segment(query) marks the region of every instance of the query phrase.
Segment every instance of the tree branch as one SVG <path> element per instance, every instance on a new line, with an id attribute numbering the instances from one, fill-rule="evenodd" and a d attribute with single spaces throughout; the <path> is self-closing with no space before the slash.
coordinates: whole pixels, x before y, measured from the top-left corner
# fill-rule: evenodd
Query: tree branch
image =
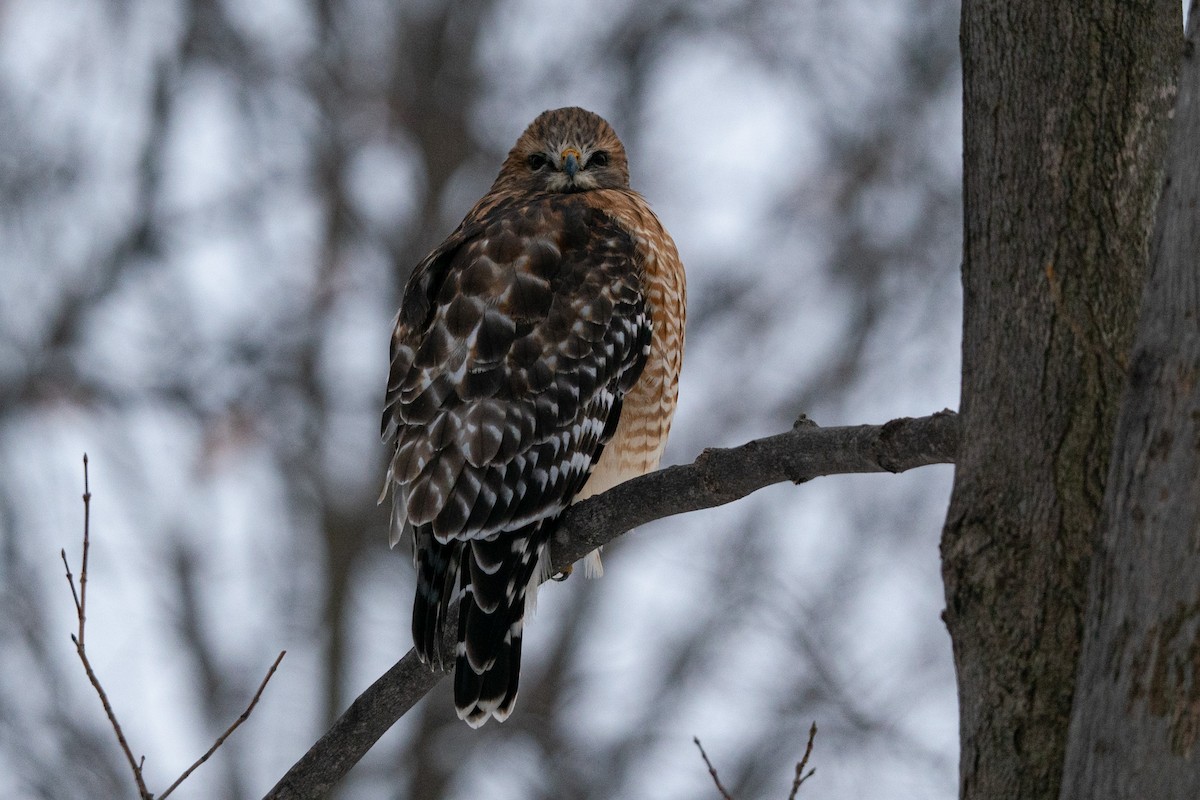
<path id="1" fill-rule="evenodd" d="M 104 689 L 90 662 L 85 648 L 86 608 L 86 587 L 88 579 L 88 559 L 90 544 L 90 504 L 92 496 L 90 490 L 88 471 L 88 458 L 85 452 L 83 456 L 84 492 L 82 498 L 84 505 L 84 520 L 82 552 L 78 594 L 64 549 L 60 551 L 77 610 L 78 634 L 72 634 L 71 639 L 88 678 L 101 702 L 107 717 L 133 773 L 139 796 L 144 800 L 154 800 L 145 783 L 141 762 L 135 758 Z"/>
<path id="2" fill-rule="evenodd" d="M 268 683 L 275 673 L 287 651 L 281 651 L 268 670 L 249 703 L 240 716 L 218 737 L 210 748 L 190 766 L 159 796 L 158 800 L 164 800 L 200 766 L 206 762 L 222 745 L 237 728 L 248 719 L 262 695 Z"/>
<path id="3" fill-rule="evenodd" d="M 816 772 L 814 768 L 805 773 L 805 769 L 812 753 L 817 727 L 814 721 L 810 728 L 805 750 L 800 760 L 796 763 L 793 781 L 787 800 L 795 800 L 801 785 Z M 693 742 L 697 747 L 715 786 L 723 800 L 735 800 L 722 783 L 715 767 L 707 755 L 698 737 L 693 736 Z"/>
<path id="4" fill-rule="evenodd" d="M 107 717 L 133 773 L 139 797 L 143 800 L 154 800 L 155 796 L 148 789 L 144 779 L 144 755 L 139 760 L 135 758 L 106 693 L 86 654 L 85 643 L 86 613 L 86 587 L 88 580 L 88 559 L 90 544 L 90 504 L 92 496 L 90 490 L 88 470 L 88 457 L 85 452 L 83 456 L 84 486 L 84 520 L 82 553 L 78 592 L 64 548 L 60 553 L 77 612 L 78 634 L 71 634 L 71 639 L 88 678 L 100 699 Z M 248 719 L 287 651 L 282 651 L 277 657 L 242 714 L 221 734 L 210 748 L 181 774 L 172 785 L 159 796 L 159 800 L 163 800 L 218 750 L 235 730 Z"/>
<path id="5" fill-rule="evenodd" d="M 657 519 L 729 503 L 766 486 L 787 481 L 801 483 L 823 475 L 883 472 L 899 473 L 920 466 L 954 462 L 959 446 L 958 414 L 944 410 L 928 417 L 895 419 L 883 425 L 819 428 L 802 416 L 792 431 L 752 441 L 735 448 L 705 450 L 692 464 L 670 467 L 629 481 L 569 508 L 553 541 L 552 560 L 554 570 L 562 570 L 596 548 L 606 544 L 635 527 Z M 447 674 L 430 670 L 411 650 L 354 701 L 347 710 L 265 796 L 266 800 L 295 800 L 324 797 L 382 735 Z M 447 623 L 448 637 L 456 626 Z"/>
<path id="6" fill-rule="evenodd" d="M 806 774 L 804 771 L 807 765 L 813 749 L 817 728 L 815 720 L 811 725 L 804 754 L 801 759 L 796 765 L 793 783 L 789 794 L 787 800 L 795 800 L 801 786 L 804 782 L 815 774 L 815 768 L 811 768 Z"/>
<path id="7" fill-rule="evenodd" d="M 715 767 L 711 762 L 700 742 L 699 738 L 694 736 L 693 741 L 700 753 L 714 784 L 721 796 L 722 800 L 733 800 L 721 782 L 717 771 Z"/>

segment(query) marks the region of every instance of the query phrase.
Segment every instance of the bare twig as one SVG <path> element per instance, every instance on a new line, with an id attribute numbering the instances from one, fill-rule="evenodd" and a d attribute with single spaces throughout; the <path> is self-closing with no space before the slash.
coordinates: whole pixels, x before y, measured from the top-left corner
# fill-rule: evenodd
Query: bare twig
<path id="1" fill-rule="evenodd" d="M 86 590 L 89 546 L 90 542 L 90 504 L 91 496 L 88 477 L 88 457 L 84 453 L 83 460 L 85 491 L 83 495 L 84 517 L 83 546 L 79 585 L 79 592 L 76 596 L 75 585 L 64 550 L 61 555 L 67 568 L 67 578 L 76 602 L 78 625 L 78 634 L 72 634 L 71 639 L 75 646 L 88 678 L 98 695 L 121 748 L 133 772 L 139 795 L 144 800 L 153 800 L 153 796 L 146 787 L 141 767 L 132 752 L 110 702 L 86 654 L 84 640 L 86 616 Z"/>
<path id="2" fill-rule="evenodd" d="M 65 547 L 60 550 L 60 556 L 66 570 L 66 577 L 69 583 L 72 593 L 74 602 L 78 616 L 82 617 L 82 609 L 79 596 L 76 590 L 73 576 L 71 572 L 65 551 Z"/>
<path id="3" fill-rule="evenodd" d="M 815 768 L 809 770 L 807 774 L 804 774 L 804 770 L 807 764 L 812 751 L 817 728 L 815 720 L 811 726 L 805 751 L 801 759 L 796 765 L 795 774 L 790 794 L 789 793 L 788 800 L 795 800 L 799 789 L 802 784 L 815 773 Z"/>
<path id="4" fill-rule="evenodd" d="M 693 737 L 693 741 L 698 748 L 710 775 L 723 800 L 733 800 L 720 781 L 716 769 L 712 764 L 702 746 L 698 737 Z"/>
<path id="5" fill-rule="evenodd" d="M 86 589 L 88 578 L 88 562 L 90 543 L 90 502 L 91 498 L 88 467 L 88 456 L 84 452 L 83 461 L 85 490 L 82 498 L 84 505 L 84 529 L 79 587 L 78 619 L 79 623 L 78 644 L 81 650 L 84 646 L 85 638 L 86 604 Z"/>
<path id="6" fill-rule="evenodd" d="M 147 788 L 144 778 L 144 755 L 139 760 L 135 758 L 104 689 L 90 662 L 85 650 L 84 639 L 86 616 L 86 588 L 90 539 L 90 504 L 91 496 L 88 477 L 88 459 L 86 453 L 83 457 L 85 491 L 83 495 L 85 513 L 84 519 L 83 545 L 78 594 L 64 548 L 60 553 L 75 603 L 79 625 L 78 634 L 71 634 L 71 638 L 90 682 L 98 695 L 121 748 L 133 772 L 140 800 L 155 800 L 155 796 Z M 238 727 L 248 719 L 287 651 L 281 651 L 273 663 L 244 711 L 217 739 L 207 752 L 189 767 L 157 799 L 162 800 L 172 793 L 194 770 L 207 761 Z"/>
<path id="7" fill-rule="evenodd" d="M 803 783 L 815 773 L 815 768 L 809 770 L 806 774 L 804 771 L 812 752 L 817 727 L 815 721 L 811 726 L 804 754 L 796 765 L 794 777 L 788 800 L 795 800 L 800 787 Z M 707 755 L 698 737 L 693 737 L 693 741 L 699 750 L 703 760 L 713 781 L 723 800 L 734 800 L 721 782 L 716 769 Z"/>
<path id="8" fill-rule="evenodd" d="M 71 634 L 71 639 L 75 646 L 90 682 L 98 694 L 110 723 L 117 737 L 120 746 L 134 774 L 140 797 L 144 800 L 153 800 L 153 796 L 146 787 L 141 767 L 134 757 L 113 709 L 101 684 L 92 667 L 82 644 L 75 634 Z"/>
<path id="9" fill-rule="evenodd" d="M 244 722 L 248 719 L 261 696 L 267 684 L 274 674 L 287 651 L 281 651 L 269 669 L 247 707 L 237 719 L 221 734 L 210 748 L 195 762 L 190 766 L 159 796 L 159 800 L 165 800 L 194 770 L 207 761 L 234 731 Z"/>

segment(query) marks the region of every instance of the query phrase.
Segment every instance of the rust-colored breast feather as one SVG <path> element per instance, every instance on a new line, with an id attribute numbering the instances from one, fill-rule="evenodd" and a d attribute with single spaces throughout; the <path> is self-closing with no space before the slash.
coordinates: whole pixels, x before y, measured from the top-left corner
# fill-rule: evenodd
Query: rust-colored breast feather
<path id="1" fill-rule="evenodd" d="M 633 238 L 642 268 L 642 292 L 651 312 L 653 329 L 650 353 L 639 379 L 625 396 L 620 420 L 613 438 L 607 445 L 588 481 L 575 499 L 580 500 L 602 492 L 626 480 L 656 469 L 664 451 L 678 397 L 678 380 L 682 364 L 686 317 L 686 287 L 684 270 L 673 241 L 643 199 L 634 192 L 607 190 L 590 193 L 589 201 L 606 210 Z"/>

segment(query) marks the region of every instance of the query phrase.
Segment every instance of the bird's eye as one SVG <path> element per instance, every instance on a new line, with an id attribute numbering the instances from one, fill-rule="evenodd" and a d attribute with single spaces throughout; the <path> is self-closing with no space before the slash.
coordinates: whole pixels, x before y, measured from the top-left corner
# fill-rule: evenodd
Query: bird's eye
<path id="1" fill-rule="evenodd" d="M 548 160 L 545 156 L 539 153 L 535 153 L 527 156 L 527 163 L 530 169 L 537 172 L 547 166 Z"/>
<path id="2" fill-rule="evenodd" d="M 587 166 L 592 167 L 606 167 L 609 163 L 609 154 L 605 151 L 598 151 L 589 158 Z"/>

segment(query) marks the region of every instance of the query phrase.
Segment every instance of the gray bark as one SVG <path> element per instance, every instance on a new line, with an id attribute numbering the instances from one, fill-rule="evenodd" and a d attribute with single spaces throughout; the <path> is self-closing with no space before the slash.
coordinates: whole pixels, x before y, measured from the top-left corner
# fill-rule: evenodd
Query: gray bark
<path id="1" fill-rule="evenodd" d="M 1150 274 L 1131 363 L 1131 380 L 1121 410 L 1105 507 L 1105 521 L 1091 579 L 1091 600 L 1067 755 L 1062 798 L 1200 798 L 1200 498 L 1200 113 L 1200 14 L 1193 0 L 1167 167 L 1167 184 L 1159 210 Z"/>
<path id="2" fill-rule="evenodd" d="M 964 319 L 961 453 L 941 548 L 947 603 L 945 618 L 952 638 L 960 699 L 961 798 L 1057 798 L 1087 599 L 1088 577 L 1128 354 L 1132 341 L 1161 178 L 1180 27 L 1178 3 L 1105 0 L 1084 4 L 1020 0 L 967 0 L 960 25 L 964 75 Z"/>

